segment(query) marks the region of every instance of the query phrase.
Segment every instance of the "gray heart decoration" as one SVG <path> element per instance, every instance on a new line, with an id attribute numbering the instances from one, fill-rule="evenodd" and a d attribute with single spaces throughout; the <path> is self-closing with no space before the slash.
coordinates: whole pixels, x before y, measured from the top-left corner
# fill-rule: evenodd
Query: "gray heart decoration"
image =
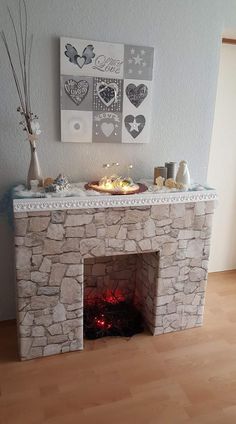
<path id="1" fill-rule="evenodd" d="M 132 115 L 127 115 L 124 120 L 126 129 L 130 133 L 133 138 L 135 138 L 140 134 L 144 127 L 146 121 L 144 116 L 142 115 L 137 115 L 136 117 Z"/>
<path id="2" fill-rule="evenodd" d="M 105 106 L 109 107 L 113 102 L 117 100 L 118 92 L 119 89 L 117 84 L 115 83 L 107 83 L 102 81 L 97 84 L 97 94 L 100 99 Z"/>
<path id="3" fill-rule="evenodd" d="M 136 108 L 139 107 L 146 97 L 148 93 L 148 87 L 144 84 L 140 84 L 137 86 L 134 84 L 130 83 L 126 88 L 126 94 L 130 101 Z"/>
<path id="4" fill-rule="evenodd" d="M 80 104 L 86 96 L 88 92 L 89 88 L 89 83 L 85 80 L 76 81 L 72 79 L 70 79 L 65 82 L 64 86 L 66 94 L 67 94 L 74 103 L 78 106 L 80 105 Z"/>

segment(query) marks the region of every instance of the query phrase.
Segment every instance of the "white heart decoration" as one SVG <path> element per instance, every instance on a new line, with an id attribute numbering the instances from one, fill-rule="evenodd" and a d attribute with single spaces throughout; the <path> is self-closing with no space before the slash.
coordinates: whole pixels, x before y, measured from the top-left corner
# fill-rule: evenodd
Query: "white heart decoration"
<path id="1" fill-rule="evenodd" d="M 82 68 L 84 66 L 86 58 L 84 56 L 80 57 L 82 56 L 78 56 L 76 60 L 79 67 Z"/>
<path id="2" fill-rule="evenodd" d="M 114 130 L 114 124 L 112 123 L 103 122 L 101 125 L 101 129 L 103 133 L 106 137 L 109 137 L 112 133 Z"/>
<path id="3" fill-rule="evenodd" d="M 99 82 L 97 85 L 97 93 L 99 98 L 106 107 L 108 107 L 117 99 L 118 91 L 119 89 L 117 84 L 115 83 L 111 83 L 107 84 L 106 82 Z M 109 99 L 109 94 L 111 93 L 108 93 L 109 89 L 113 89 L 114 91 L 114 96 L 110 98 Z M 108 97 L 106 97 L 106 92 L 108 95 Z"/>

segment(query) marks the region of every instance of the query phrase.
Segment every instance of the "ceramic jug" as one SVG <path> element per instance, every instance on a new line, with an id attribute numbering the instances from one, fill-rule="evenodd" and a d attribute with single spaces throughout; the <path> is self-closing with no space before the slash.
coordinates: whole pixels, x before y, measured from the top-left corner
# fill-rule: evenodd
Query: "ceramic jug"
<path id="1" fill-rule="evenodd" d="M 186 161 L 184 161 L 184 160 L 180 162 L 179 165 L 178 171 L 176 177 L 176 182 L 183 184 L 188 187 L 189 185 L 190 187 L 190 174 L 188 169 L 188 165 Z"/>

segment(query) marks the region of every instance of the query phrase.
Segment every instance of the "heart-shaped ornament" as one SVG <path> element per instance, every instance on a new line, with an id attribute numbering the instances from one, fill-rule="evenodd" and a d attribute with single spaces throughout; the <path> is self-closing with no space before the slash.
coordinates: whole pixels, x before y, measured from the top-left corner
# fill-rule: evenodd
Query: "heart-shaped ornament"
<path id="1" fill-rule="evenodd" d="M 86 96 L 88 92 L 89 88 L 89 83 L 85 80 L 76 81 L 72 79 L 70 79 L 65 82 L 64 86 L 66 94 L 67 94 L 74 103 L 78 106 L 83 100 Z"/>
<path id="2" fill-rule="evenodd" d="M 76 59 L 77 63 L 77 65 L 81 68 L 84 66 L 86 59 L 84 56 L 80 56 L 78 55 Z"/>
<path id="3" fill-rule="evenodd" d="M 97 88 L 97 94 L 99 98 L 106 107 L 108 107 L 117 99 L 118 93 L 118 85 L 115 83 L 109 83 L 109 84 L 105 82 L 99 82 L 97 85 L 96 90 Z"/>
<path id="4" fill-rule="evenodd" d="M 130 101 L 136 108 L 139 107 L 146 97 L 148 93 L 148 87 L 144 84 L 140 84 L 137 86 L 134 84 L 130 83 L 126 88 L 126 94 Z"/>
<path id="5" fill-rule="evenodd" d="M 135 138 L 140 134 L 144 127 L 146 121 L 144 116 L 142 115 L 135 116 L 131 115 L 127 115 L 124 120 L 126 129 L 130 133 L 133 138 Z"/>
<path id="6" fill-rule="evenodd" d="M 103 133 L 106 137 L 108 137 L 113 133 L 114 129 L 114 124 L 112 123 L 103 122 L 101 125 L 101 129 Z"/>

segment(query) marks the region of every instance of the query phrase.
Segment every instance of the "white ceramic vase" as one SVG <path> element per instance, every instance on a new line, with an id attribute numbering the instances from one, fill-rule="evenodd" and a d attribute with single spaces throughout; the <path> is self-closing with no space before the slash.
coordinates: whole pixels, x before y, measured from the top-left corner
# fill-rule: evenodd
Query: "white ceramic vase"
<path id="1" fill-rule="evenodd" d="M 179 165 L 178 171 L 176 177 L 176 182 L 179 183 L 183 184 L 184 186 L 189 187 L 190 185 L 190 174 L 188 169 L 188 165 L 186 161 L 185 162 L 184 160 L 180 162 Z"/>

